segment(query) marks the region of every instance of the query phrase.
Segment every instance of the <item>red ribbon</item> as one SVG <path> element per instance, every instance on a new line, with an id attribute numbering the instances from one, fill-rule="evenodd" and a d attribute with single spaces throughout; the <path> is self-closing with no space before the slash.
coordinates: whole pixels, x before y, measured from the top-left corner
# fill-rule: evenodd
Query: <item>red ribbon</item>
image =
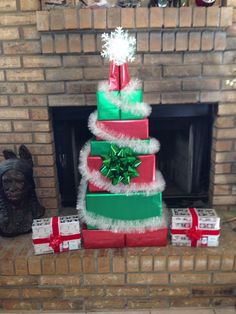
<path id="1" fill-rule="evenodd" d="M 60 245 L 65 241 L 80 239 L 81 235 L 78 233 L 79 234 L 65 235 L 60 235 L 59 226 L 59 217 L 55 216 L 56 217 L 52 217 L 52 233 L 51 233 L 49 238 L 47 238 L 33 239 L 33 244 L 42 244 L 49 243 L 49 246 L 53 248 L 54 253 L 59 253 L 60 251 Z"/>
<path id="2" fill-rule="evenodd" d="M 129 84 L 130 80 L 129 72 L 128 68 L 128 64 L 127 63 L 120 65 L 120 90 L 122 90 Z"/>
<path id="3" fill-rule="evenodd" d="M 197 245 L 197 241 L 201 239 L 204 236 L 210 235 L 214 235 L 216 236 L 220 234 L 220 231 L 218 230 L 208 230 L 200 229 L 198 228 L 199 224 L 199 221 L 197 213 L 195 209 L 196 208 L 189 208 L 190 213 L 192 218 L 192 225 L 189 229 L 185 230 L 179 229 L 171 229 L 171 233 L 174 234 L 186 234 L 187 236 L 191 241 L 191 245 L 192 247 L 196 247 Z"/>
<path id="4" fill-rule="evenodd" d="M 112 91 L 119 91 L 120 89 L 120 79 L 119 66 L 117 65 L 112 61 L 110 64 L 109 79 L 109 90 Z"/>
<path id="5" fill-rule="evenodd" d="M 129 72 L 127 63 L 125 63 L 119 66 L 117 65 L 112 61 L 110 65 L 109 78 L 108 83 L 109 81 L 109 90 L 112 91 L 119 91 L 123 89 L 129 84 L 130 80 Z"/>

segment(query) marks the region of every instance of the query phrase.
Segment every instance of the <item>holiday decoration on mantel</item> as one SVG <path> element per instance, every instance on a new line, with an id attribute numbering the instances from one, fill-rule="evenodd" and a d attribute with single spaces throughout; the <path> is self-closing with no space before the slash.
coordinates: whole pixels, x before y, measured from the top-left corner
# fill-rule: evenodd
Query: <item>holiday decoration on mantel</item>
<path id="1" fill-rule="evenodd" d="M 149 121 L 147 117 L 151 114 L 151 107 L 143 101 L 142 86 L 141 82 L 136 79 L 131 79 L 129 74 L 128 63 L 134 61 L 135 56 L 136 38 L 118 26 L 113 33 L 102 35 L 103 47 L 101 55 L 110 61 L 109 81 L 101 82 L 98 87 L 97 98 L 97 110 L 91 114 L 88 120 L 88 127 L 95 137 L 84 146 L 81 151 L 79 169 L 82 175 L 77 204 L 78 213 L 81 221 L 87 225 L 82 231 L 85 248 L 136 246 L 161 246 L 166 245 L 167 233 L 165 213 L 162 202 L 162 193 L 165 183 L 160 171 L 156 171 L 155 153 L 159 151 L 159 142 L 155 139 L 149 137 Z"/>

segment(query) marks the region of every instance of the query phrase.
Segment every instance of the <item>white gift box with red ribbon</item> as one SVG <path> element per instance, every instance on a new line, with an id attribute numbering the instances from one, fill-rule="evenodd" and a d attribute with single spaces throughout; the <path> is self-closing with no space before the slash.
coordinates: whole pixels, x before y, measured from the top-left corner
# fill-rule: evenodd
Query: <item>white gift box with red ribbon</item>
<path id="1" fill-rule="evenodd" d="M 214 209 L 198 208 L 172 208 L 171 211 L 171 227 L 170 225 L 171 241 L 172 245 L 181 246 L 190 246 L 194 247 L 199 246 L 215 247 L 219 245 L 220 227 L 220 219 Z"/>
<path id="2" fill-rule="evenodd" d="M 79 217 L 76 215 L 70 215 L 72 216 L 57 217 L 57 216 L 49 218 L 35 219 L 33 220 L 32 229 L 32 240 L 35 254 L 56 253 L 72 250 L 81 249 L 81 234 L 80 230 Z"/>

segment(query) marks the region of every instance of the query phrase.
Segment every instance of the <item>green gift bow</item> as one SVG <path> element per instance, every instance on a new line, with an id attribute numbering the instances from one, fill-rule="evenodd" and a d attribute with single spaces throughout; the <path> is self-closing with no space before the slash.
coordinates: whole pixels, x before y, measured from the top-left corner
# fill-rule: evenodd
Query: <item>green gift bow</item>
<path id="1" fill-rule="evenodd" d="M 131 179 L 139 176 L 139 172 L 135 169 L 141 164 L 141 161 L 135 156 L 133 151 L 129 147 L 120 148 L 115 145 L 111 145 L 111 150 L 109 154 L 102 156 L 103 161 L 103 165 L 100 169 L 101 174 L 106 177 L 110 179 L 113 185 L 116 185 L 121 182 L 126 185 L 130 184 Z"/>

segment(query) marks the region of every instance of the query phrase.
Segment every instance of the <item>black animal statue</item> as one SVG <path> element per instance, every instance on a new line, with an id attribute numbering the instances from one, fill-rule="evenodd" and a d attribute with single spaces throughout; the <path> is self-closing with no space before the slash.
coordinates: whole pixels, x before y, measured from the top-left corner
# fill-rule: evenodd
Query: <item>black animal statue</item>
<path id="1" fill-rule="evenodd" d="M 33 177 L 33 166 L 32 155 L 25 145 L 21 145 L 19 149 L 19 159 L 13 151 L 9 150 L 4 150 L 3 155 L 5 159 L 0 164 L 0 235 L 8 237 L 15 236 L 21 234 L 27 233 L 31 231 L 32 223 L 33 219 L 42 217 L 44 215 L 45 209 L 38 201 L 35 190 L 35 185 Z"/>

